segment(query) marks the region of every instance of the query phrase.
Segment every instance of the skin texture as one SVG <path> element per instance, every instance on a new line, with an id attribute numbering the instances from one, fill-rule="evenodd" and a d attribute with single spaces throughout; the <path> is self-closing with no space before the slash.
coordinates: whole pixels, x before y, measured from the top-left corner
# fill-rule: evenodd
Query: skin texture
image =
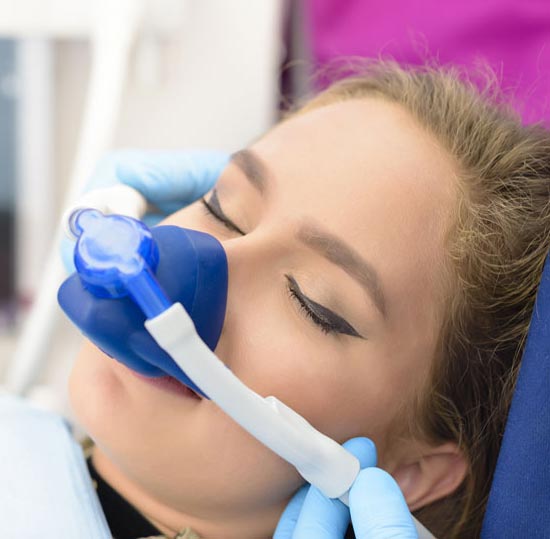
<path id="1" fill-rule="evenodd" d="M 200 201 L 170 216 L 166 222 L 216 235 L 226 249 L 229 266 L 228 308 L 225 323 L 216 353 L 239 378 L 261 395 L 275 395 L 309 420 L 316 428 L 341 442 L 359 435 L 371 437 L 378 447 L 380 465 L 395 475 L 412 510 L 449 493 L 461 482 L 466 465 L 453 444 L 433 446 L 418 440 L 398 440 L 394 435 L 414 397 L 427 383 L 443 307 L 442 271 L 445 237 L 456 203 L 456 167 L 437 143 L 401 108 L 376 97 L 332 104 L 289 119 L 274 128 L 249 148 L 261 161 L 267 178 L 263 194 L 252 186 L 239 159 L 228 166 L 217 183 L 216 194 L 223 211 L 246 235 L 230 230 L 207 213 Z M 80 422 L 96 443 L 94 462 L 101 474 L 163 532 L 169 534 L 188 525 L 205 537 L 270 537 L 290 496 L 303 483 L 295 471 L 225 416 L 211 401 L 189 399 L 152 387 L 87 342 L 78 356 L 70 378 L 71 403 Z M 353 276 L 296 238 L 296 230 L 308 224 L 301 237 L 311 237 L 312 223 L 343 239 L 376 269 L 385 299 L 385 317 Z M 363 338 L 323 333 L 304 313 L 296 299 L 289 294 L 286 275 L 292 275 L 305 295 L 343 317 Z"/>

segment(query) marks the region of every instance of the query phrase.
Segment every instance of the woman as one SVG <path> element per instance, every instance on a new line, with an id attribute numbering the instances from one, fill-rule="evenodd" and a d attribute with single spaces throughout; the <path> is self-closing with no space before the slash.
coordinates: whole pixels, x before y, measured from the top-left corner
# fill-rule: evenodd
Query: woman
<path id="1" fill-rule="evenodd" d="M 411 509 L 437 537 L 477 537 L 540 274 L 549 245 L 550 137 L 546 130 L 523 127 L 515 117 L 494 105 L 451 72 L 427 69 L 407 72 L 392 64 L 374 64 L 360 77 L 338 82 L 232 159 L 213 190 L 200 201 L 170 216 L 165 223 L 206 231 L 223 242 L 229 265 L 228 309 L 216 353 L 240 379 L 261 395 L 274 395 L 304 416 L 318 429 L 341 442 L 355 436 L 369 436 L 378 446 L 379 465 L 395 477 Z M 90 467 L 157 529 L 169 538 L 187 526 L 203 537 L 270 537 L 288 500 L 302 482 L 294 470 L 242 430 L 210 402 L 159 389 L 87 343 L 77 358 L 70 380 L 71 401 L 79 421 L 95 442 Z"/>

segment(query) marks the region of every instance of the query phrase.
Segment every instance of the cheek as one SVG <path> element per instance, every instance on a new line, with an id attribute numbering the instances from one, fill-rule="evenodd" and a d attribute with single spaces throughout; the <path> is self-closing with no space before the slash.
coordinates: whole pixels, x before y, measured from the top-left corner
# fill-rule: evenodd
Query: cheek
<path id="1" fill-rule="evenodd" d="M 380 442 L 393 417 L 395 396 L 388 371 L 374 346 L 367 345 L 363 351 L 344 353 L 335 338 L 323 334 L 306 320 L 300 320 L 300 313 L 293 313 L 286 297 L 280 298 L 256 291 L 249 302 L 241 292 L 239 305 L 229 313 L 221 340 L 216 353 L 242 381 L 262 396 L 273 395 L 302 415 L 317 429 L 340 442 L 355 436 L 366 435 Z"/>
<path id="2" fill-rule="evenodd" d="M 91 419 L 101 411 L 95 409 L 103 402 L 95 396 L 99 393 L 106 393 L 112 396 L 117 394 L 120 385 L 116 379 L 103 363 L 96 362 L 96 352 L 91 344 L 86 342 L 81 348 L 73 365 L 69 379 L 69 393 L 71 405 L 76 415 L 83 423 L 87 423 L 86 418 Z"/>

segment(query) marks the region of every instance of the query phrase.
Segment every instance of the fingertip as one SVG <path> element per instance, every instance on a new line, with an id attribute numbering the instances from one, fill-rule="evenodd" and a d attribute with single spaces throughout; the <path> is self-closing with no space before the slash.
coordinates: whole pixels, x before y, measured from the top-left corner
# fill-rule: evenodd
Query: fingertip
<path id="1" fill-rule="evenodd" d="M 216 166 L 221 170 L 228 164 L 231 158 L 230 154 L 222 151 L 209 151 L 205 153 L 206 157 Z"/>
<path id="2" fill-rule="evenodd" d="M 357 485 L 357 490 L 368 488 L 373 491 L 381 491 L 385 492 L 394 491 L 400 493 L 398 485 L 394 478 L 387 472 L 378 467 L 369 467 L 371 468 L 361 470 L 353 486 Z"/>
<path id="3" fill-rule="evenodd" d="M 379 468 L 374 467 L 370 467 L 365 469 L 361 470 L 350 491 L 350 507 L 353 505 L 358 506 L 362 504 L 370 507 L 374 512 L 393 514 L 395 518 L 399 515 L 409 515 L 408 507 L 403 494 L 394 478 L 387 472 Z"/>
<path id="4" fill-rule="evenodd" d="M 370 537 L 383 532 L 396 534 L 392 535 L 409 539 L 418 538 L 415 525 L 404 497 L 397 483 L 390 474 L 379 468 L 372 467 L 362 470 L 359 474 L 350 491 L 350 510 L 355 531 L 358 537 Z"/>
<path id="5" fill-rule="evenodd" d="M 133 186 L 140 183 L 142 173 L 144 172 L 142 170 L 138 171 L 136 164 L 129 161 L 122 161 L 115 164 L 115 173 L 117 178 L 120 182 L 128 185 Z M 137 164 L 142 168 L 141 163 Z"/>
<path id="6" fill-rule="evenodd" d="M 218 180 L 223 171 L 230 162 L 231 156 L 226 152 L 211 150 L 198 150 L 189 154 L 198 170 L 197 176 L 203 180 L 199 182 L 200 192 L 197 196 L 201 195 L 211 189 Z"/>
<path id="7" fill-rule="evenodd" d="M 357 437 L 349 440 L 343 444 L 346 449 L 359 459 L 361 469 L 376 466 L 377 460 L 377 454 L 376 447 L 373 441 L 366 437 Z"/>

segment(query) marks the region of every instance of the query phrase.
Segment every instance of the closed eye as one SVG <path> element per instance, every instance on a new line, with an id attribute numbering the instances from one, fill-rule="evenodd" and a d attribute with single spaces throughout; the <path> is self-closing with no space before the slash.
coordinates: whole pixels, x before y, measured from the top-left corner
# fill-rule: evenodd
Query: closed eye
<path id="1" fill-rule="evenodd" d="M 298 284 L 293 277 L 289 275 L 285 275 L 288 283 L 288 290 L 290 295 L 299 305 L 304 314 L 309 318 L 320 328 L 323 333 L 330 334 L 342 334 L 365 339 L 355 329 L 355 328 L 344 319 L 332 311 L 320 304 L 314 301 L 303 294 Z"/>
<path id="2" fill-rule="evenodd" d="M 222 209 L 217 195 L 217 191 L 214 189 L 210 198 L 208 202 L 203 196 L 200 200 L 206 210 L 207 214 L 213 217 L 218 221 L 222 223 L 226 228 L 233 232 L 236 232 L 243 236 L 246 234 L 241 229 L 226 216 Z"/>

